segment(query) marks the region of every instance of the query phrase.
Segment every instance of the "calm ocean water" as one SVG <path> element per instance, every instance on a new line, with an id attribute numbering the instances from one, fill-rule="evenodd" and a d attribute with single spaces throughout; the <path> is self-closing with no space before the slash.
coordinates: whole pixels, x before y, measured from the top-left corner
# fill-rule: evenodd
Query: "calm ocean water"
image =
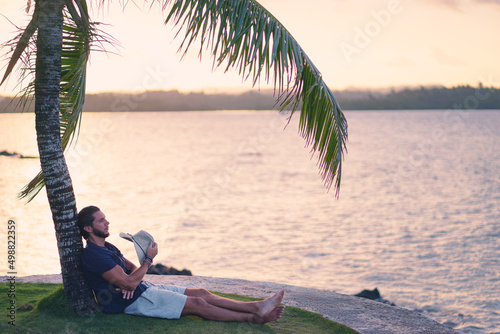
<path id="1" fill-rule="evenodd" d="M 296 116 L 285 129 L 287 117 L 274 112 L 221 112 L 145 113 L 85 113 L 79 142 L 67 155 L 79 208 L 92 204 L 100 206 L 111 223 L 109 240 L 135 260 L 133 245 L 118 237 L 119 232 L 136 232 L 142 228 L 153 234 L 160 247 L 158 262 L 181 269 L 190 269 L 196 275 L 229 277 L 276 282 L 333 290 L 347 295 L 377 287 L 384 298 L 402 307 L 416 310 L 463 333 L 500 333 L 500 131 L 500 111 L 372 111 L 346 112 L 349 125 L 349 139 L 339 200 L 324 188 L 315 160 L 297 132 Z M 0 233 L 5 241 L 8 218 L 17 224 L 17 270 L 19 275 L 60 273 L 54 231 L 44 191 L 28 205 L 16 199 L 16 194 L 39 170 L 39 160 L 0 157 Z M 0 149 L 37 156 L 33 114 L 0 114 Z M 0 250 L 0 274 L 6 273 L 6 246 Z"/>

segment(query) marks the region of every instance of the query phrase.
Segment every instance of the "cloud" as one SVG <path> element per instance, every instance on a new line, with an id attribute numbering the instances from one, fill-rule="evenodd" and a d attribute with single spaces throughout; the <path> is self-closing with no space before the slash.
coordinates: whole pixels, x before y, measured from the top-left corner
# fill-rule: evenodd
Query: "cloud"
<path id="1" fill-rule="evenodd" d="M 431 57 L 440 63 L 446 65 L 451 65 L 456 66 L 463 65 L 463 62 L 458 58 L 445 52 L 445 51 L 437 47 L 432 47 L 430 54 Z"/>
<path id="2" fill-rule="evenodd" d="M 472 2 L 484 3 L 491 4 L 500 5 L 500 0 L 476 0 Z"/>
<path id="3" fill-rule="evenodd" d="M 440 4 L 449 7 L 456 10 L 461 10 L 463 6 L 481 4 L 488 4 L 499 5 L 500 7 L 500 0 L 427 0 L 425 1 L 429 3 Z"/>
<path id="4" fill-rule="evenodd" d="M 463 0 L 430 0 L 429 2 L 437 3 L 441 4 L 454 8 L 459 8 L 460 6 L 463 2 Z"/>

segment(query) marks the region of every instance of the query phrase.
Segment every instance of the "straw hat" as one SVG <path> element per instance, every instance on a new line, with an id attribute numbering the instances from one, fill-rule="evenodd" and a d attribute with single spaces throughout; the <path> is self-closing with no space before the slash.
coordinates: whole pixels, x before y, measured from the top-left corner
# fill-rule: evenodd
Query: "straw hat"
<path id="1" fill-rule="evenodd" d="M 132 242 L 133 242 L 136 250 L 139 261 L 139 264 L 143 262 L 145 257 L 147 254 L 147 250 L 152 241 L 154 243 L 154 238 L 150 234 L 142 230 L 133 235 L 129 233 L 122 232 L 118 235 L 123 238 Z"/>

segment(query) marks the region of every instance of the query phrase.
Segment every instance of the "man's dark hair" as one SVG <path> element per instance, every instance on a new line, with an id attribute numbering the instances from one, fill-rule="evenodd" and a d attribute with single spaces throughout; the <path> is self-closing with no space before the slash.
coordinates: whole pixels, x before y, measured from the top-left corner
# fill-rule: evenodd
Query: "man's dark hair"
<path id="1" fill-rule="evenodd" d="M 87 206 L 78 213 L 77 223 L 80 230 L 80 233 L 82 237 L 86 240 L 87 240 L 89 235 L 87 231 L 84 230 L 84 227 L 89 226 L 93 226 L 94 217 L 93 216 L 94 213 L 100 211 L 99 207 L 93 206 Z"/>

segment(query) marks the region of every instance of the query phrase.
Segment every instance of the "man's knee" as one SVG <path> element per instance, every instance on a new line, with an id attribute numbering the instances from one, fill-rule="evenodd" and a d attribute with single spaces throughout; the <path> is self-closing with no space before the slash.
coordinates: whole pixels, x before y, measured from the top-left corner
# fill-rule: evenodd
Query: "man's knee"
<path id="1" fill-rule="evenodd" d="M 187 289 L 185 294 L 188 296 L 199 297 L 203 298 L 208 296 L 212 294 L 207 290 L 203 288 L 189 288 L 191 289 Z"/>
<path id="2" fill-rule="evenodd" d="M 205 309 L 208 305 L 209 305 L 207 301 L 200 297 L 188 296 L 183 310 L 182 313 L 183 315 L 192 314 L 199 314 L 201 310 Z"/>

